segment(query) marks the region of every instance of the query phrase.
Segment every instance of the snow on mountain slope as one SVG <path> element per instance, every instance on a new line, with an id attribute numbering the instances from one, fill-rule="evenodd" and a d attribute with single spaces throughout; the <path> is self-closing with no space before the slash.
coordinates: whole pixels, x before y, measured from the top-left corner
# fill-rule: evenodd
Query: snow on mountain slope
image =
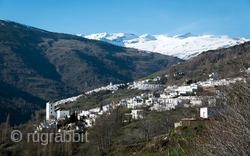
<path id="1" fill-rule="evenodd" d="M 109 43 L 121 46 L 124 46 L 124 42 L 129 41 L 133 39 L 138 38 L 138 36 L 134 34 L 124 33 L 115 33 L 111 34 L 105 33 L 100 33 L 96 34 L 93 34 L 85 36 L 82 36 L 90 39 L 99 40 L 101 40 L 106 42 L 110 42 Z"/>
<path id="2" fill-rule="evenodd" d="M 134 34 L 124 33 L 97 33 L 99 34 L 83 35 L 79 35 L 86 38 L 91 39 L 99 40 L 111 43 L 119 46 L 123 46 L 148 51 L 160 53 L 166 55 L 170 55 L 178 57 L 182 59 L 188 59 L 201 53 L 205 51 L 228 47 L 240 44 L 250 40 L 250 39 L 240 38 L 231 38 L 227 36 L 203 35 L 193 35 L 189 33 L 181 35 L 172 36 L 164 35 L 153 35 L 145 34 L 138 36 Z"/>

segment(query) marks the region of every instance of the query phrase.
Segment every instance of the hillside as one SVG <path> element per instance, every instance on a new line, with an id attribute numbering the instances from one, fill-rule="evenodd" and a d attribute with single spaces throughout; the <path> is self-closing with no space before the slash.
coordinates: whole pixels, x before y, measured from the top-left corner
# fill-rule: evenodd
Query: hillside
<path id="1" fill-rule="evenodd" d="M 124 106 L 120 106 L 109 110 L 107 114 L 105 113 L 96 118 L 94 126 L 87 128 L 89 142 L 60 142 L 56 143 L 52 142 L 42 146 L 39 142 L 27 142 L 23 140 L 17 143 L 10 140 L 9 137 L 11 130 L 7 123 L 0 124 L 0 135 L 2 139 L 0 151 L 1 155 L 8 155 L 5 153 L 27 153 L 32 156 L 38 153 L 41 155 L 48 155 L 48 153 L 54 155 L 86 155 L 86 156 L 93 155 L 100 156 L 104 155 L 113 156 L 128 156 L 132 155 L 141 156 L 147 155 L 149 156 L 154 155 L 158 156 L 175 155 L 181 156 L 192 155 L 249 155 L 249 143 L 250 139 L 249 130 L 249 98 L 250 88 L 248 79 L 246 83 L 240 82 L 226 86 L 222 86 L 217 88 L 220 93 L 216 98 L 215 102 L 216 110 L 213 115 L 206 119 L 199 117 L 199 106 L 191 107 L 178 107 L 174 109 L 163 111 L 149 111 L 146 106 L 143 110 L 143 118 L 138 119 L 132 118 L 129 119 L 128 115 L 131 110 Z M 41 122 L 44 124 L 44 116 L 40 116 L 41 119 L 37 118 L 19 128 L 24 134 L 31 132 L 34 127 L 34 123 Z M 60 128 L 68 128 L 67 124 L 77 124 L 70 122 L 69 118 L 61 121 Z M 106 92 L 103 97 L 100 93 L 97 97 L 99 102 L 106 100 L 102 98 L 110 98 Z M 180 126 L 175 125 L 181 122 Z M 48 127 L 43 130 L 50 130 Z"/>
<path id="2" fill-rule="evenodd" d="M 55 100 L 85 91 L 112 82 L 125 82 L 140 78 L 176 63 L 182 61 L 178 58 L 140 51 L 116 46 L 103 42 L 95 41 L 72 35 L 56 33 L 54 33 L 13 22 L 0 20 L 0 73 L 1 85 L 5 85 L 5 90 L 9 93 L 6 97 L 1 91 L 1 116 L 0 121 L 4 121 L 2 112 L 10 112 L 10 117 L 19 112 L 16 108 L 24 109 L 24 107 L 17 107 L 19 104 L 18 100 L 13 100 L 13 97 L 20 98 L 24 104 L 32 105 L 36 108 L 41 106 L 41 101 Z M 25 107 L 29 111 L 33 107 Z M 31 98 L 27 101 L 26 95 Z M 15 93 L 20 91 L 20 95 Z M 13 112 L 9 110 L 17 110 Z M 21 118 L 25 117 L 22 114 Z"/>
<path id="3" fill-rule="evenodd" d="M 182 63 L 172 66 L 171 68 L 160 71 L 150 76 L 151 77 L 157 75 L 163 75 L 168 74 L 168 84 L 184 83 L 189 80 L 196 81 L 200 81 L 208 79 L 209 74 L 216 72 L 217 78 L 228 78 L 238 76 L 244 74 L 240 71 L 243 71 L 250 67 L 250 42 L 246 42 L 246 43 L 227 48 L 217 50 L 213 50 L 205 52 L 201 54 Z"/>

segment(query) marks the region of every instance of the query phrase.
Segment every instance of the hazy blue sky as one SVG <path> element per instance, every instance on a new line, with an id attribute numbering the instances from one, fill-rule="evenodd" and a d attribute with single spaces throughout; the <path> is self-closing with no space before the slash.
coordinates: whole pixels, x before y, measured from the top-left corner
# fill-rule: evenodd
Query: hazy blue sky
<path id="1" fill-rule="evenodd" d="M 79 33 L 90 34 L 88 33 L 109 32 L 126 32 L 140 34 L 144 33 L 157 34 L 161 33 L 170 34 L 178 34 L 190 32 L 196 34 L 213 34 L 226 35 L 238 37 L 250 37 L 250 0 L 0 0 L 0 18 L 11 20 L 52 31 L 70 33 L 74 34 Z"/>

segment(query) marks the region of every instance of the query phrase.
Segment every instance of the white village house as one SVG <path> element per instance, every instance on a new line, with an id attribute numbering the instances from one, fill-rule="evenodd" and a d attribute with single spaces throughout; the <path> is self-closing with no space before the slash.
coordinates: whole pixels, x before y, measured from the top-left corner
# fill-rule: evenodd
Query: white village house
<path id="1" fill-rule="evenodd" d="M 70 114 L 69 110 L 57 110 L 56 113 L 57 116 L 57 120 L 62 120 L 66 118 L 67 116 L 68 118 Z"/>
<path id="2" fill-rule="evenodd" d="M 49 120 L 55 119 L 59 120 L 61 119 L 65 119 L 65 117 L 70 115 L 70 114 L 69 110 L 62 110 L 60 109 L 56 110 L 55 105 L 55 103 L 53 103 L 47 102 L 46 105 L 46 118 L 47 122 Z"/>
<path id="3" fill-rule="evenodd" d="M 211 117 L 213 116 L 211 115 L 213 115 L 215 110 L 212 109 L 214 108 L 203 107 L 201 108 L 200 109 L 200 117 L 206 119 L 207 119 Z"/>
<path id="4" fill-rule="evenodd" d="M 141 119 L 143 119 L 143 110 L 141 109 L 134 109 L 136 110 L 131 110 L 132 119 L 136 120 Z"/>

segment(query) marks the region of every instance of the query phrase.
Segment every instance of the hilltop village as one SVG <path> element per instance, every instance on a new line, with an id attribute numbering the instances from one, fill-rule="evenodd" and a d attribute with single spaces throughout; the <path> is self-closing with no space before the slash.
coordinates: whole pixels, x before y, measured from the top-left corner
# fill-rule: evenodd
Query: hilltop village
<path id="1" fill-rule="evenodd" d="M 216 97 L 219 93 L 216 87 L 232 84 L 240 81 L 246 83 L 246 78 L 245 76 L 233 78 L 222 79 L 218 79 L 218 75 L 215 73 L 211 73 L 206 81 L 194 82 L 190 81 L 183 85 L 178 85 L 166 86 L 161 83 L 162 79 L 166 79 L 169 75 L 159 76 L 154 78 L 137 81 L 125 84 L 111 84 L 84 93 L 84 94 L 54 102 L 46 102 L 46 120 L 35 127 L 35 131 L 41 131 L 45 129 L 55 128 L 57 131 L 68 130 L 73 130 L 82 131 L 94 125 L 97 118 L 105 113 L 109 113 L 110 110 L 116 107 L 121 106 L 128 108 L 131 112 L 125 114 L 126 118 L 123 122 L 130 122 L 134 120 L 138 120 L 143 119 L 144 115 L 147 111 L 166 111 L 175 109 L 179 107 L 192 107 L 199 108 L 200 112 L 200 118 L 209 118 L 210 107 L 211 108 L 215 107 Z M 86 110 L 81 110 L 73 111 L 64 108 L 64 106 L 74 102 L 83 96 L 88 96 L 103 91 L 110 91 L 111 95 L 121 88 L 131 90 L 139 90 L 143 92 L 139 95 L 136 95 L 132 97 L 122 98 L 119 102 L 115 103 L 114 102 L 100 107 L 96 107 Z M 250 73 L 250 67 L 244 71 L 240 71 L 248 74 Z M 178 121 L 173 127 L 177 127 L 181 125 Z M 193 120 L 192 118 L 187 120 Z"/>

